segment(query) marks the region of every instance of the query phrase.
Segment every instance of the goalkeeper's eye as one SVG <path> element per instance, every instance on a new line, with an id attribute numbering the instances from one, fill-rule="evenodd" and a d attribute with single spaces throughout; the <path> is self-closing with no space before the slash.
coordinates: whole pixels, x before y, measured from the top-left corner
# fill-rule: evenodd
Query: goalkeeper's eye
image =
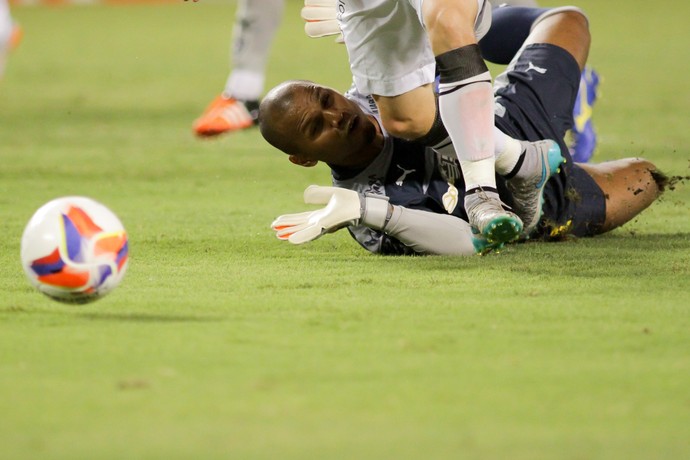
<path id="1" fill-rule="evenodd" d="M 320 102 L 323 109 L 329 108 L 332 104 L 333 97 L 332 96 L 329 92 L 323 92 L 320 97 Z"/>

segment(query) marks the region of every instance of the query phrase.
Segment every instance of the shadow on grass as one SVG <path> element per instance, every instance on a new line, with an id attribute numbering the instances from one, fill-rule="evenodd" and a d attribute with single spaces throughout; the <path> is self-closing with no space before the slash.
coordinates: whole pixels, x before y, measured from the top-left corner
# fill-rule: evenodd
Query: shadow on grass
<path id="1" fill-rule="evenodd" d="M 217 322 L 225 320 L 221 317 L 182 315 L 173 315 L 130 313 L 126 313 L 90 312 L 88 313 L 81 313 L 76 315 L 77 317 L 93 321 L 120 322 L 147 323 L 194 323 Z"/>
<path id="2" fill-rule="evenodd" d="M 67 314 L 73 318 L 78 318 L 90 321 L 133 323 L 208 323 L 225 321 L 225 318 L 218 316 L 209 316 L 187 315 L 133 313 L 93 312 L 79 312 L 69 311 L 74 307 L 62 307 L 46 309 L 37 309 L 24 307 L 17 305 L 11 305 L 6 307 L 0 307 L 0 316 L 34 315 L 35 314 L 41 315 L 52 314 L 63 316 Z"/>
<path id="3" fill-rule="evenodd" d="M 676 271 L 682 263 L 690 261 L 690 234 L 651 234 L 639 235 L 621 230 L 615 233 L 589 238 L 575 238 L 567 241 L 553 242 L 538 242 L 532 241 L 511 245 L 499 251 L 480 256 L 464 257 L 419 257 L 415 258 L 395 257 L 390 259 L 391 265 L 412 263 L 421 266 L 426 270 L 446 270 L 505 269 L 522 272 L 566 273 L 581 276 L 599 276 L 602 272 L 610 274 L 632 270 L 633 272 L 655 270 L 659 273 Z"/>

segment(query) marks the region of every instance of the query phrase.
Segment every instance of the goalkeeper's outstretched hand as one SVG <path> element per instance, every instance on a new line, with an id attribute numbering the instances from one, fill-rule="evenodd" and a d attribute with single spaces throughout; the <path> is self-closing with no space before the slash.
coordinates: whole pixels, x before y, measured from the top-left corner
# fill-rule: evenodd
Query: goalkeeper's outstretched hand
<path id="1" fill-rule="evenodd" d="M 308 204 L 326 204 L 324 208 L 314 211 L 279 216 L 272 224 L 272 228 L 276 231 L 276 235 L 279 239 L 286 240 L 294 244 L 302 244 L 316 239 L 326 233 L 332 232 L 349 225 L 356 225 L 361 217 L 361 210 L 360 195 L 354 191 L 340 188 L 311 185 L 304 191 L 304 201 Z"/>
<path id="2" fill-rule="evenodd" d="M 352 190 L 327 186 L 310 185 L 304 192 L 304 201 L 308 204 L 327 205 L 319 210 L 314 211 L 282 215 L 274 220 L 271 226 L 279 239 L 288 241 L 294 244 L 302 244 L 316 239 L 325 234 L 334 232 L 344 227 L 356 225 L 363 225 L 382 231 L 390 218 L 390 211 L 387 198 L 383 196 L 366 196 Z"/>
<path id="3" fill-rule="evenodd" d="M 305 32 L 309 37 L 314 38 L 336 35 L 336 42 L 343 43 L 343 37 L 336 18 L 337 10 L 336 0 L 305 0 L 304 5 L 301 11 L 301 16 L 305 21 Z"/>

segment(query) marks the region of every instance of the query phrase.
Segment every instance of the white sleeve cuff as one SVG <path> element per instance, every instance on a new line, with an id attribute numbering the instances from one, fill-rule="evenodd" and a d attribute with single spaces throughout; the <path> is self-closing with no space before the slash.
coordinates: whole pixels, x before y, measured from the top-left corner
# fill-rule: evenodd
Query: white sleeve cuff
<path id="1" fill-rule="evenodd" d="M 361 223 L 366 226 L 375 230 L 383 230 L 390 219 L 392 212 L 391 206 L 389 204 L 388 197 L 380 195 L 365 195 L 365 204 L 362 216 Z"/>

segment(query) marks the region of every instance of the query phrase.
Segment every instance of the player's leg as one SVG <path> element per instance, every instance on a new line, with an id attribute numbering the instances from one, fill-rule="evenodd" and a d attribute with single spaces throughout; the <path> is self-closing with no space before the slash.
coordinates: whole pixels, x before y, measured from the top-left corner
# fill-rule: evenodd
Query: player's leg
<path id="1" fill-rule="evenodd" d="M 500 64 L 508 64 L 522 44 L 529 33 L 529 19 L 550 9 L 522 8 L 528 4 L 536 7 L 536 2 L 509 1 L 511 2 L 494 2 L 500 6 L 493 9 L 494 20 L 488 34 L 481 40 L 480 44 L 484 58 L 490 62 Z M 581 73 L 579 92 L 572 112 L 573 124 L 570 134 L 571 141 L 569 151 L 574 160 L 578 162 L 585 162 L 590 160 L 593 155 L 597 141 L 592 118 L 594 104 L 597 99 L 600 80 L 598 73 L 588 65 Z M 505 8 L 505 6 L 520 6 L 520 8 Z"/>
<path id="2" fill-rule="evenodd" d="M 419 17 L 416 9 L 413 14 L 404 7 L 405 3 L 391 0 L 344 0 L 346 4 L 340 22 L 348 52 L 355 83 L 360 92 L 376 95 L 384 126 L 389 133 L 403 138 L 432 141 L 423 143 L 439 148 L 435 141 L 449 143 L 445 129 L 435 108 L 433 93 L 428 86 L 433 80 L 434 56 L 423 28 L 413 26 L 413 20 Z M 546 169 L 531 168 L 531 176 L 520 178 L 524 181 L 536 178 L 538 186 L 543 184 L 542 174 Z M 551 149 L 532 148 L 529 156 L 536 160 L 550 156 Z M 494 137 L 495 146 L 493 151 L 512 150 L 507 139 L 504 147 L 498 147 L 498 141 Z M 518 163 L 523 144 L 514 141 L 517 146 L 517 157 L 511 168 Z M 539 200 L 541 187 L 532 187 L 531 194 Z M 525 176 L 519 167 L 515 177 Z M 522 160 L 522 165 L 539 163 Z M 444 19 L 447 15 L 443 12 L 438 16 Z M 404 36 L 407 40 L 401 41 L 399 36 Z M 493 135 L 493 110 L 491 117 Z M 551 171 L 546 170 L 547 178 Z M 470 85 L 477 81 L 471 80 Z"/>
<path id="3" fill-rule="evenodd" d="M 232 68 L 222 94 L 214 99 L 194 125 L 194 131 L 201 136 L 212 136 L 253 126 L 257 119 L 259 100 L 264 89 L 266 66 L 272 42 L 282 19 L 284 8 L 284 0 L 241 0 L 238 5 L 233 35 L 231 64 Z"/>
<path id="4" fill-rule="evenodd" d="M 461 166 L 466 187 L 464 206 L 472 226 L 489 240 L 501 242 L 513 240 L 522 232 L 522 220 L 505 207 L 498 196 L 495 179 L 496 132 L 494 127 L 493 94 L 490 74 L 482 57 L 477 41 L 477 30 L 491 13 L 489 4 L 480 0 L 425 0 L 421 7 L 422 17 L 435 58 L 439 79 L 439 108 L 441 119 L 448 132 Z"/>
<path id="5" fill-rule="evenodd" d="M 392 135 L 411 140 L 415 140 L 436 148 L 451 148 L 451 143 L 438 111 L 432 87 L 436 62 L 421 16 L 421 2 L 403 2 L 395 0 L 344 0 L 343 13 L 338 18 L 348 52 L 355 85 L 361 93 L 374 95 L 379 107 L 384 128 Z M 505 227 L 510 234 L 497 233 L 496 238 L 507 241 L 522 227 L 518 216 L 503 209 L 497 195 L 493 200 L 486 200 L 495 205 L 487 218 L 475 219 L 475 226 L 483 233 L 488 229 L 492 232 L 495 215 L 500 219 L 496 226 L 500 232 Z M 482 117 L 482 123 L 488 124 L 488 139 L 487 143 L 463 141 L 483 154 L 489 151 L 488 158 L 484 158 L 489 165 L 485 180 L 481 179 L 489 189 L 495 182 L 493 159 L 495 146 L 493 120 L 493 99 L 489 82 L 489 101 L 482 101 L 481 111 L 490 114 Z M 486 14 L 478 15 L 478 0 L 462 0 L 466 5 L 469 1 L 474 8 L 468 15 L 466 28 L 471 29 L 465 40 L 475 42 L 474 23 L 489 27 L 481 18 L 487 18 Z M 474 120 L 470 119 L 466 130 L 475 136 Z M 489 192 L 476 193 L 476 198 L 484 198 Z M 479 183 L 475 173 L 468 182 Z M 473 91 L 465 90 L 471 100 L 474 95 Z M 476 61 L 485 66 L 480 56 Z M 455 6 L 455 1 L 448 1 L 448 5 Z"/>
<path id="6" fill-rule="evenodd" d="M 573 141 L 570 151 L 574 161 L 579 162 L 586 162 L 591 158 L 596 144 L 596 137 L 592 122 L 592 108 L 597 96 L 597 91 L 599 83 L 599 76 L 594 70 L 586 66 L 587 58 L 590 42 L 589 34 L 581 31 L 588 25 L 585 16 L 574 13 L 569 13 L 564 15 L 555 15 L 540 22 L 539 29 L 527 40 L 536 43 L 544 42 L 550 43 L 563 47 L 575 57 L 582 72 L 578 94 L 573 111 L 573 127 L 571 133 L 573 137 Z M 580 31 L 569 35 L 568 31 Z"/>
<path id="7" fill-rule="evenodd" d="M 566 171 L 550 182 L 548 210 L 541 235 L 548 239 L 557 239 L 567 235 L 589 236 L 611 230 L 629 221 L 647 207 L 657 198 L 667 179 L 649 161 L 637 159 L 626 159 L 596 165 L 578 164 L 573 166 L 572 162 L 564 167 Z M 552 11 L 538 19 L 526 43 L 526 47 L 509 67 L 516 74 L 511 77 L 509 73 L 498 77 L 499 84 L 507 83 L 508 93 L 535 93 L 543 107 L 537 112 L 525 114 L 531 121 L 521 127 L 531 138 L 549 130 L 563 136 L 569 123 L 568 117 L 575 97 L 579 75 L 586 63 L 591 39 L 586 18 L 583 13 L 575 8 L 565 8 Z M 539 113 L 549 114 L 542 122 L 537 120 Z M 533 126 L 540 125 L 536 132 L 530 131 Z M 506 103 L 500 96 L 498 103 Z M 505 92 L 499 87 L 499 96 Z M 570 55 L 565 59 L 564 51 Z M 530 87 L 529 91 L 521 86 Z"/>
<path id="8" fill-rule="evenodd" d="M 655 165 L 645 159 L 637 158 L 628 158 L 596 164 L 579 164 L 594 180 L 601 189 L 605 198 L 606 207 L 605 220 L 597 233 L 604 233 L 622 225 L 631 220 L 655 201 L 661 194 L 668 180 L 666 176 L 658 171 Z"/>
<path id="9" fill-rule="evenodd" d="M 282 20 L 285 4 L 284 0 L 247 0 L 240 2 L 234 31 L 232 65 L 233 69 L 226 83 L 224 90 L 225 95 L 244 101 L 258 100 L 264 91 L 265 72 L 270 51 L 273 40 Z"/>
<path id="10" fill-rule="evenodd" d="M 526 116 L 544 120 L 542 134 L 549 132 L 548 137 L 561 140 L 570 123 L 569 118 L 572 109 L 573 93 L 564 90 L 574 88 L 571 77 L 561 73 L 565 68 L 580 71 L 586 63 L 591 39 L 586 18 L 582 12 L 575 8 L 568 7 L 559 9 L 522 9 L 527 20 L 533 21 L 532 30 L 506 73 L 497 78 L 498 94 L 503 94 L 501 86 L 508 88 L 515 84 L 530 86 L 530 91 L 516 89 L 523 95 L 513 101 L 524 108 L 534 106 L 528 99 L 531 92 L 539 95 L 534 107 L 545 104 L 544 109 Z M 515 208 L 523 219 L 528 230 L 537 225 L 542 212 L 543 194 L 535 195 L 531 191 L 538 187 L 543 191 L 547 183 L 540 177 L 547 177 L 557 172 L 562 161 L 561 152 L 554 142 L 536 142 L 528 144 L 525 154 L 516 162 L 512 156 L 497 158 L 497 172 L 508 179 L 507 184 L 513 195 Z M 561 55 L 565 51 L 575 60 L 563 65 L 559 64 L 560 57 L 550 57 L 557 49 Z M 554 45 L 559 48 L 548 49 L 545 45 Z M 545 114 L 550 114 L 547 120 L 543 118 Z M 517 91 L 509 88 L 508 92 Z M 527 128 L 523 122 L 522 129 Z M 529 138 L 535 138 L 532 133 Z M 534 19 L 529 16 L 530 11 Z"/>
<path id="11" fill-rule="evenodd" d="M 554 9 L 551 13 L 539 20 L 526 40 L 524 45 L 537 44 L 550 44 L 558 46 L 564 49 L 575 58 L 581 71 L 584 68 L 588 57 L 591 40 L 587 18 L 583 13 L 575 9 L 566 9 L 562 10 Z"/>
<path id="12" fill-rule="evenodd" d="M 553 17 L 543 22 L 550 23 L 555 30 L 549 30 L 545 27 L 543 32 L 546 36 L 565 43 L 567 47 L 563 46 L 577 59 L 582 71 L 578 96 L 573 111 L 573 127 L 571 132 L 573 139 L 570 152 L 576 162 L 586 162 L 592 157 L 596 143 L 596 136 L 592 122 L 592 108 L 596 99 L 599 82 L 599 75 L 592 69 L 585 66 L 587 54 L 577 53 L 585 47 L 589 48 L 589 41 L 576 44 L 572 38 L 577 41 L 582 39 L 582 34 L 573 35 L 570 40 L 566 36 L 565 31 L 569 30 L 571 22 L 564 25 L 563 21 L 572 21 L 573 17 L 565 19 Z M 535 41 L 541 40 L 540 36 L 536 35 Z M 575 17 L 576 21 L 582 21 L 582 19 Z M 559 27 L 561 33 L 557 34 Z"/>
<path id="13" fill-rule="evenodd" d="M 0 77 L 3 75 L 6 57 L 10 47 L 13 25 L 7 0 L 0 0 Z"/>
<path id="14" fill-rule="evenodd" d="M 424 18 L 436 59 L 440 76 L 439 93 L 441 114 L 459 157 L 466 185 L 465 207 L 472 224 L 486 234 L 486 223 L 494 225 L 497 219 L 505 221 L 501 214 L 500 201 L 495 186 L 495 171 L 507 175 L 517 205 L 515 210 L 525 227 L 525 233 L 529 233 L 538 221 L 541 214 L 542 193 L 547 179 L 555 173 L 563 160 L 557 143 L 553 141 L 521 143 L 505 135 L 496 135 L 501 132 L 494 128 L 493 95 L 490 76 L 480 53 L 472 32 L 467 31 L 467 16 L 477 11 L 471 9 L 478 4 L 472 1 L 462 3 L 444 0 L 425 0 L 423 8 Z M 487 151 L 492 151 L 502 158 L 504 169 L 496 168 L 495 158 L 486 158 Z M 485 151 L 478 151 L 475 145 L 483 145 L 487 142 L 493 143 L 495 148 Z M 496 199 L 484 200 L 487 195 Z M 541 10 L 536 10 L 536 18 Z M 483 2 L 478 2 L 480 9 Z"/>
<path id="15" fill-rule="evenodd" d="M 507 65 L 512 61 L 523 46 L 525 41 L 531 32 L 535 21 L 542 15 L 552 8 L 524 8 L 508 7 L 502 5 L 493 9 L 491 26 L 487 33 L 479 42 L 484 59 L 494 64 Z"/>

